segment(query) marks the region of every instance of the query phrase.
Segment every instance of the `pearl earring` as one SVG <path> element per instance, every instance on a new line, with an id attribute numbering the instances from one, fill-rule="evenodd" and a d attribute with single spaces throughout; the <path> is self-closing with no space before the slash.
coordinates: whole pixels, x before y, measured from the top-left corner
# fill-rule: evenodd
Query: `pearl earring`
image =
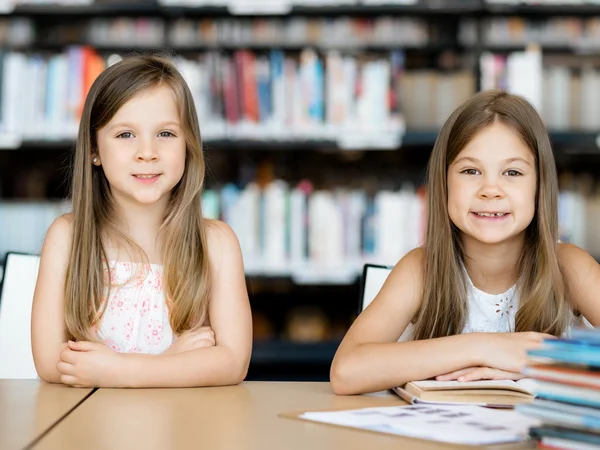
<path id="1" fill-rule="evenodd" d="M 98 158 L 96 157 L 94 157 L 92 161 L 93 161 L 94 164 L 98 162 Z"/>

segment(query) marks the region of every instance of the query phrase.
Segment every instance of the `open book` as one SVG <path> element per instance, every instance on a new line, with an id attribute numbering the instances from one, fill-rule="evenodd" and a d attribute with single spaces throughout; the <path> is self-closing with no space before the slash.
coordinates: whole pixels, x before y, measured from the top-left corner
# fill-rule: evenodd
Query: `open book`
<path id="1" fill-rule="evenodd" d="M 423 403 L 436 404 L 471 404 L 483 406 L 502 408 L 510 408 L 519 403 L 531 402 L 534 396 L 532 391 L 534 380 L 525 378 L 517 381 L 507 380 L 484 380 L 467 382 L 426 380 L 422 381 L 414 381 L 392 389 L 392 391 L 411 404 Z"/>

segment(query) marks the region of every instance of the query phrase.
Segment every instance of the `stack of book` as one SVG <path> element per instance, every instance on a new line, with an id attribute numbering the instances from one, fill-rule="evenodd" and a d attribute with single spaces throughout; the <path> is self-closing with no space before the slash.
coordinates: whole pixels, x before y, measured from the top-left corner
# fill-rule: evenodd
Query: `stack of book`
<path id="1" fill-rule="evenodd" d="M 538 448 L 553 449 L 600 449 L 600 330 L 575 329 L 569 339 L 547 340 L 542 348 L 528 351 L 529 361 L 523 372 L 526 376 L 535 379 L 534 395 L 536 399 L 531 403 L 517 405 L 518 412 L 541 420 L 541 425 L 530 428 L 530 436 L 537 441 Z"/>

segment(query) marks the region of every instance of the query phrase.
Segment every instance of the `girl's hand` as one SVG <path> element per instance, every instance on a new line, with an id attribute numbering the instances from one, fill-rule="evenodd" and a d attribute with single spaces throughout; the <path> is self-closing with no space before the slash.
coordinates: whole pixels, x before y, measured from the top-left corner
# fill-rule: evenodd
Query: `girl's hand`
<path id="1" fill-rule="evenodd" d="M 60 352 L 57 368 L 61 375 L 61 382 L 75 387 L 114 387 L 119 386 L 117 371 L 123 360 L 123 355 L 112 350 L 102 344 L 83 341 L 75 342 L 69 341 L 67 346 Z"/>
<path id="2" fill-rule="evenodd" d="M 520 373 L 523 369 L 527 361 L 527 351 L 541 347 L 544 340 L 551 339 L 556 339 L 556 337 L 548 334 L 535 332 L 515 332 L 513 333 L 481 333 L 485 335 L 484 354 L 484 360 L 481 366 L 497 369 L 507 372 Z"/>
<path id="3" fill-rule="evenodd" d="M 525 377 L 520 373 L 513 372 L 487 367 L 470 367 L 435 377 L 437 381 L 448 381 L 455 380 L 462 382 L 481 380 L 518 380 Z"/>
<path id="4" fill-rule="evenodd" d="M 215 335 L 214 332 L 210 326 L 203 326 L 197 330 L 185 332 L 175 340 L 175 342 L 162 354 L 172 354 L 179 353 L 200 348 L 211 347 L 216 345 Z"/>

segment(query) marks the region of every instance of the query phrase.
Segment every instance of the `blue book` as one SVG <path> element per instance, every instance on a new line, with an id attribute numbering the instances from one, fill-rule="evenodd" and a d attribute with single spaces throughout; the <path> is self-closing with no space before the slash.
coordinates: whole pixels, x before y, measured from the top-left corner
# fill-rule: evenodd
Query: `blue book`
<path id="1" fill-rule="evenodd" d="M 600 367 L 600 349 L 596 347 L 574 346 L 566 346 L 559 343 L 556 348 L 548 347 L 528 351 L 527 356 L 538 359 L 551 360 L 562 363 L 584 365 L 594 367 Z M 561 344 L 563 348 L 558 348 Z"/>
<path id="2" fill-rule="evenodd" d="M 594 408 L 600 408 L 600 390 L 574 386 L 558 383 L 536 380 L 535 384 L 532 390 L 536 398 L 550 400 L 575 405 L 586 406 Z"/>
<path id="3" fill-rule="evenodd" d="M 588 433 L 557 426 L 542 426 L 538 427 L 534 427 L 530 428 L 530 436 L 535 439 L 540 440 L 544 438 L 558 438 L 572 441 L 588 443 L 589 444 L 600 445 L 600 435 L 592 433 Z"/>
<path id="4" fill-rule="evenodd" d="M 545 423 L 558 424 L 567 427 L 572 427 L 580 429 L 589 430 L 600 432 L 600 410 L 595 408 L 572 405 L 540 399 L 536 399 L 533 403 L 523 403 L 515 406 L 516 411 L 525 415 L 539 419 Z"/>
<path id="5" fill-rule="evenodd" d="M 585 342 L 591 344 L 600 345 L 600 329 L 576 328 L 571 331 L 571 339 L 581 342 Z"/>
<path id="6" fill-rule="evenodd" d="M 269 61 L 265 58 L 258 58 L 255 65 L 256 71 L 256 79 L 258 95 L 259 110 L 260 122 L 265 124 L 272 114 L 271 81 Z"/>
<path id="7" fill-rule="evenodd" d="M 565 349 L 563 350 L 576 351 L 582 350 L 589 351 L 595 351 L 600 352 L 600 342 L 596 343 L 588 340 L 562 339 L 548 339 L 543 341 L 544 348 Z"/>
<path id="8" fill-rule="evenodd" d="M 325 79 L 323 63 L 320 58 L 316 58 L 313 65 L 315 86 L 314 87 L 313 96 L 309 110 L 309 116 L 314 119 L 319 123 L 323 122 L 324 118 L 324 87 Z"/>

